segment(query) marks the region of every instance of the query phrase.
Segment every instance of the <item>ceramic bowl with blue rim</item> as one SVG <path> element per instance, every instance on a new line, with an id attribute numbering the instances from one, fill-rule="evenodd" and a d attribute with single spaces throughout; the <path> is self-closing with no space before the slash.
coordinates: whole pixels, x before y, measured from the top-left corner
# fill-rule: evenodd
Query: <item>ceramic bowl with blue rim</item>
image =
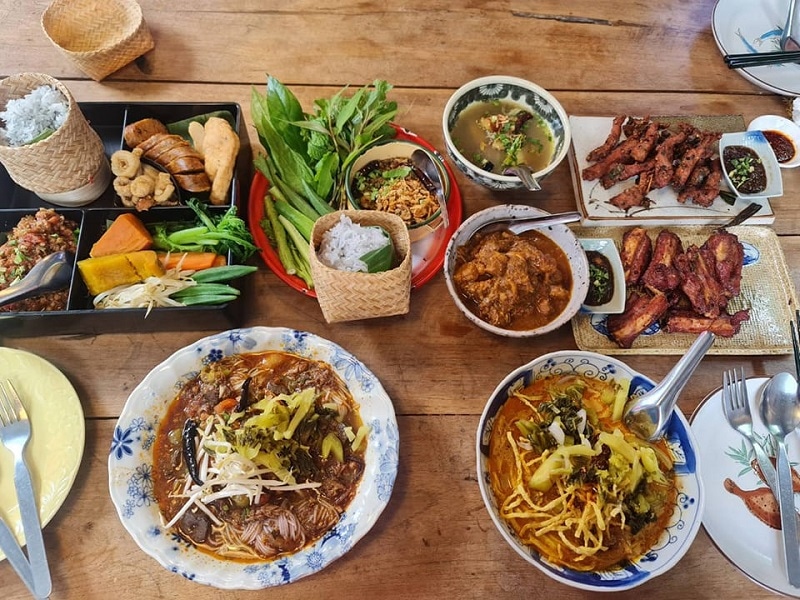
<path id="1" fill-rule="evenodd" d="M 762 131 L 755 130 L 751 131 L 728 133 L 722 134 L 719 143 L 719 154 L 722 160 L 725 181 L 731 190 L 739 197 L 749 200 L 763 198 L 778 197 L 783 195 L 783 188 L 782 177 L 779 164 L 773 150 Z M 763 168 L 764 182 L 763 190 L 752 192 L 743 191 L 741 182 L 733 175 L 738 171 L 728 160 L 728 151 L 738 147 L 742 147 L 751 153 Z M 751 171 L 756 167 L 750 167 Z"/>
<path id="2" fill-rule="evenodd" d="M 540 117 L 544 122 L 553 138 L 554 146 L 549 164 L 533 173 L 533 178 L 540 182 L 550 174 L 566 157 L 571 141 L 571 130 L 567 113 L 557 99 L 543 88 L 529 81 L 516 77 L 496 75 L 476 79 L 465 84 L 453 93 L 445 105 L 442 124 L 447 154 L 459 170 L 476 183 L 492 190 L 502 191 L 526 189 L 521 180 L 516 176 L 487 171 L 465 156 L 452 136 L 452 132 L 460 115 L 473 104 L 508 100 Z"/>
<path id="3" fill-rule="evenodd" d="M 654 387 L 654 382 L 618 360 L 597 353 L 567 350 L 546 354 L 514 370 L 498 385 L 488 400 L 480 419 L 476 440 L 478 481 L 484 503 L 497 529 L 509 545 L 524 559 L 555 580 L 575 588 L 600 592 L 616 592 L 634 588 L 668 571 L 685 555 L 700 529 L 705 499 L 698 461 L 698 445 L 686 419 L 679 411 L 673 411 L 665 434 L 672 455 L 679 489 L 676 506 L 668 526 L 654 546 L 643 555 L 615 570 L 582 572 L 552 564 L 518 539 L 514 531 L 499 515 L 497 501 L 491 488 L 488 469 L 489 441 L 496 414 L 507 400 L 511 392 L 527 385 L 539 377 L 574 374 L 604 380 L 615 378 L 625 378 L 631 380 L 630 397 L 638 397 Z"/>
<path id="4" fill-rule="evenodd" d="M 474 214 L 462 223 L 452 236 L 446 248 L 443 268 L 447 287 L 453 301 L 466 318 L 482 329 L 498 335 L 517 338 L 533 337 L 551 332 L 568 323 L 578 312 L 586 296 L 589 285 L 589 269 L 587 257 L 578 239 L 568 226 L 559 224 L 536 228 L 538 232 L 548 237 L 565 253 L 571 269 L 572 281 L 569 301 L 564 309 L 548 323 L 531 329 L 511 329 L 500 327 L 486 321 L 472 311 L 459 292 L 454 280 L 458 257 L 458 248 L 468 243 L 474 234 L 483 226 L 499 220 L 514 220 L 548 215 L 551 213 L 526 205 L 502 204 L 482 210 Z"/>
<path id="5" fill-rule="evenodd" d="M 371 529 L 390 499 L 398 467 L 399 437 L 393 404 L 377 378 L 356 358 L 338 345 L 310 333 L 282 328 L 254 327 L 229 331 L 207 337 L 179 350 L 151 371 L 129 396 L 115 428 L 108 461 L 110 494 L 122 524 L 140 547 L 167 569 L 192 581 L 224 589 L 260 589 L 289 583 L 319 571 L 344 554 Z M 284 351 L 328 363 L 346 383 L 360 409 L 362 421 L 370 426 L 364 473 L 355 496 L 337 524 L 320 539 L 296 553 L 260 563 L 245 563 L 218 559 L 200 551 L 183 539 L 165 529 L 153 492 L 153 448 L 159 424 L 178 390 L 206 364 L 234 354 L 269 350 Z"/>

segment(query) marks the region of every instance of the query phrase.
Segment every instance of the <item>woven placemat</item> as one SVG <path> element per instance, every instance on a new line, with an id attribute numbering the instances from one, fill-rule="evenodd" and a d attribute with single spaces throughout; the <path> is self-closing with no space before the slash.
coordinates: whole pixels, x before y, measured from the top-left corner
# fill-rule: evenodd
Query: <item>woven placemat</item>
<path id="1" fill-rule="evenodd" d="M 769 227 L 745 226 L 728 228 L 744 244 L 747 255 L 756 259 L 743 268 L 740 295 L 729 303 L 728 309 L 730 313 L 746 308 L 750 308 L 750 319 L 742 322 L 740 332 L 729 339 L 718 336 L 708 355 L 792 354 L 790 326 L 797 304 L 795 289 L 777 235 Z M 605 316 L 581 314 L 572 319 L 573 331 L 578 349 L 609 354 L 684 354 L 696 337 L 692 334 L 658 332 L 652 335 L 640 335 L 629 350 L 622 348 L 601 332 L 605 326 Z M 685 247 L 691 244 L 699 246 L 716 230 L 712 227 L 669 227 L 668 229 L 680 237 Z M 619 247 L 626 228 L 585 228 L 577 227 L 573 229 L 580 238 L 610 238 Z M 647 228 L 653 240 L 662 228 Z"/>

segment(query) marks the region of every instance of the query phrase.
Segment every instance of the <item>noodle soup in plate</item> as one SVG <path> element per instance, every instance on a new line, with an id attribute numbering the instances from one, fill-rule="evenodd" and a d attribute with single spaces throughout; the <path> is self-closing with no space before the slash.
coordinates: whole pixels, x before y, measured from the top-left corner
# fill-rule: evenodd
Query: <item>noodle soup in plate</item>
<path id="1" fill-rule="evenodd" d="M 554 579 L 576 588 L 595 591 L 618 591 L 633 588 L 671 569 L 687 551 L 700 528 L 704 499 L 693 438 L 685 418 L 677 410 L 671 418 L 665 438 L 654 445 L 628 437 L 609 415 L 619 412 L 627 398 L 638 396 L 655 386 L 653 382 L 618 360 L 590 352 L 564 351 L 544 355 L 513 371 L 496 387 L 483 412 L 477 434 L 478 479 L 483 500 L 498 531 L 517 553 Z M 614 482 L 620 486 L 631 485 L 633 493 L 617 507 L 585 502 L 581 506 L 587 510 L 567 515 L 556 509 L 577 487 L 588 486 L 590 481 L 619 476 L 621 456 L 629 452 L 630 464 L 624 463 L 633 481 Z M 527 420 L 532 406 L 546 413 L 537 397 L 544 386 L 559 386 L 562 393 L 577 382 L 577 391 L 556 394 L 550 399 L 573 395 L 586 411 L 571 421 L 570 410 L 559 406 L 558 426 L 536 427 L 536 419 Z M 548 449 L 520 481 L 515 469 L 524 469 L 539 445 Z M 628 525 L 637 521 L 643 526 L 638 535 L 619 527 L 622 512 Z M 583 527 L 583 539 L 575 538 L 566 524 L 570 518 Z M 551 511 L 550 520 L 537 522 L 530 516 L 535 512 Z M 610 525 L 592 528 L 597 514 Z M 652 477 L 658 483 L 647 492 L 652 480 L 638 487 L 637 483 Z M 597 402 L 608 404 L 608 410 L 598 408 Z M 503 442 L 510 447 L 496 454 Z M 584 399 L 594 392 L 596 397 L 591 401 Z M 620 551 L 619 540 L 628 547 Z M 531 531 L 538 537 L 532 544 Z"/>
<path id="2" fill-rule="evenodd" d="M 390 498 L 398 466 L 398 430 L 392 402 L 377 379 L 361 362 L 339 346 L 310 333 L 281 328 L 255 327 L 228 331 L 207 337 L 178 351 L 149 373 L 129 397 L 117 423 L 109 457 L 109 482 L 111 497 L 123 525 L 141 548 L 166 568 L 193 581 L 225 589 L 258 589 L 290 583 L 320 570 L 344 554 L 373 527 Z M 257 556 L 235 552 L 228 558 L 219 557 L 210 547 L 204 547 L 185 532 L 171 530 L 157 503 L 154 472 L 154 449 L 160 443 L 165 450 L 169 446 L 158 440 L 159 428 L 180 390 L 208 367 L 239 355 L 255 356 L 261 353 L 284 360 L 286 352 L 297 357 L 294 362 L 318 362 L 332 375 L 328 382 L 340 379 L 351 395 L 361 417 L 348 423 L 356 436 L 362 422 L 368 429 L 364 444 L 354 455 L 344 449 L 344 460 L 364 463 L 351 500 L 343 502 L 344 510 L 318 539 L 315 533 L 304 541 L 277 553 Z M 270 418 L 266 410 L 259 409 L 256 419 Z M 212 475 L 201 470 L 201 481 Z M 311 507 L 305 503 L 300 512 Z"/>

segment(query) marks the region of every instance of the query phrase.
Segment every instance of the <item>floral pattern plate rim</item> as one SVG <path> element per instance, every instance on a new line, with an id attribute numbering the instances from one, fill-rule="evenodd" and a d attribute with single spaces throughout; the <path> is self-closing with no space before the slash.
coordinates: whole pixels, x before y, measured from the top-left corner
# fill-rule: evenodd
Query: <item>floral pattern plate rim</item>
<path id="1" fill-rule="evenodd" d="M 703 517 L 703 526 L 714 544 L 727 559 L 751 580 L 771 591 L 800 598 L 800 590 L 789 585 L 786 579 L 783 561 L 782 538 L 780 531 L 769 527 L 752 514 L 741 499 L 730 490 L 745 493 L 767 489 L 751 466 L 754 455 L 752 449 L 742 436 L 729 426 L 722 409 L 721 388 L 706 395 L 690 418 L 691 427 L 698 441 L 698 455 L 703 467 L 703 479 L 706 492 L 706 507 Z M 755 433 L 761 438 L 768 432 L 759 417 L 759 402 L 761 391 L 768 378 L 747 378 L 747 385 Z M 790 461 L 796 470 L 796 461 L 800 460 L 800 441 L 796 434 L 786 439 Z"/>
<path id="2" fill-rule="evenodd" d="M 498 516 L 496 500 L 490 486 L 487 463 L 488 457 L 488 442 L 495 416 L 507 399 L 510 391 L 526 385 L 540 376 L 578 373 L 586 377 L 602 379 L 625 377 L 631 379 L 630 396 L 636 397 L 653 388 L 655 383 L 619 360 L 596 353 L 567 350 L 543 355 L 516 369 L 504 378 L 491 395 L 482 414 L 476 436 L 477 470 L 481 495 L 494 524 L 507 543 L 521 556 L 553 579 L 573 587 L 589 591 L 618 592 L 636 587 L 671 569 L 687 552 L 700 529 L 705 497 L 697 450 L 698 444 L 685 417 L 678 411 L 674 412 L 667 426 L 666 437 L 673 456 L 679 487 L 676 509 L 666 530 L 655 545 L 646 554 L 619 570 L 600 572 L 581 572 L 552 564 L 533 550 L 520 542 L 512 529 Z"/>
<path id="3" fill-rule="evenodd" d="M 40 519 L 43 527 L 50 521 L 62 505 L 71 490 L 80 467 L 85 443 L 85 425 L 83 409 L 76 391 L 66 376 L 53 364 L 33 353 L 11 348 L 0 348 L 0 380 L 10 379 L 27 410 L 31 424 L 32 435 L 26 450 L 34 487 L 38 494 Z M 9 452 L 0 451 L 0 514 L 7 522 L 21 545 L 26 543 L 13 482 L 13 458 Z M 0 550 L 0 561 L 5 560 L 5 554 Z"/>
<path id="4" fill-rule="evenodd" d="M 370 530 L 389 501 L 398 468 L 399 436 L 393 404 L 377 378 L 358 359 L 336 344 L 310 333 L 284 328 L 254 327 L 227 331 L 206 337 L 179 350 L 151 371 L 129 396 L 115 428 L 108 461 L 110 494 L 122 524 L 140 547 L 167 569 L 193 581 L 225 589 L 259 589 L 289 583 L 319 571 L 344 554 Z M 297 553 L 271 561 L 250 564 L 219 560 L 194 549 L 191 545 L 164 530 L 152 489 L 152 449 L 158 425 L 165 410 L 182 383 L 195 374 L 204 363 L 232 354 L 266 350 L 282 350 L 329 363 L 344 380 L 360 407 L 362 420 L 371 427 L 363 477 L 355 497 L 335 527 L 320 539 Z"/>

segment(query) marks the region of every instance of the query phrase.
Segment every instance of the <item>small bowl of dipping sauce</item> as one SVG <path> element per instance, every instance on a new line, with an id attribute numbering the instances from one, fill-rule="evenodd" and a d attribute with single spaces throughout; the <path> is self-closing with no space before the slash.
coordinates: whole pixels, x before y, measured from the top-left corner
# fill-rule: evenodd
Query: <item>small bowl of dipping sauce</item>
<path id="1" fill-rule="evenodd" d="M 626 285 L 624 275 L 624 271 L 619 252 L 613 240 L 604 238 L 581 238 L 579 241 L 587 257 L 589 268 L 589 289 L 580 310 L 583 314 L 618 314 L 624 312 L 626 299 Z"/>
<path id="2" fill-rule="evenodd" d="M 761 131 L 774 151 L 780 168 L 794 168 L 800 166 L 800 127 L 793 121 L 787 118 L 775 115 L 764 115 L 752 120 L 748 126 L 748 131 Z"/>
<path id="3" fill-rule="evenodd" d="M 781 196 L 783 192 L 782 178 L 775 154 L 763 133 L 759 130 L 723 134 L 719 142 L 719 153 L 725 179 L 729 187 L 737 196 L 747 199 L 764 198 Z"/>

